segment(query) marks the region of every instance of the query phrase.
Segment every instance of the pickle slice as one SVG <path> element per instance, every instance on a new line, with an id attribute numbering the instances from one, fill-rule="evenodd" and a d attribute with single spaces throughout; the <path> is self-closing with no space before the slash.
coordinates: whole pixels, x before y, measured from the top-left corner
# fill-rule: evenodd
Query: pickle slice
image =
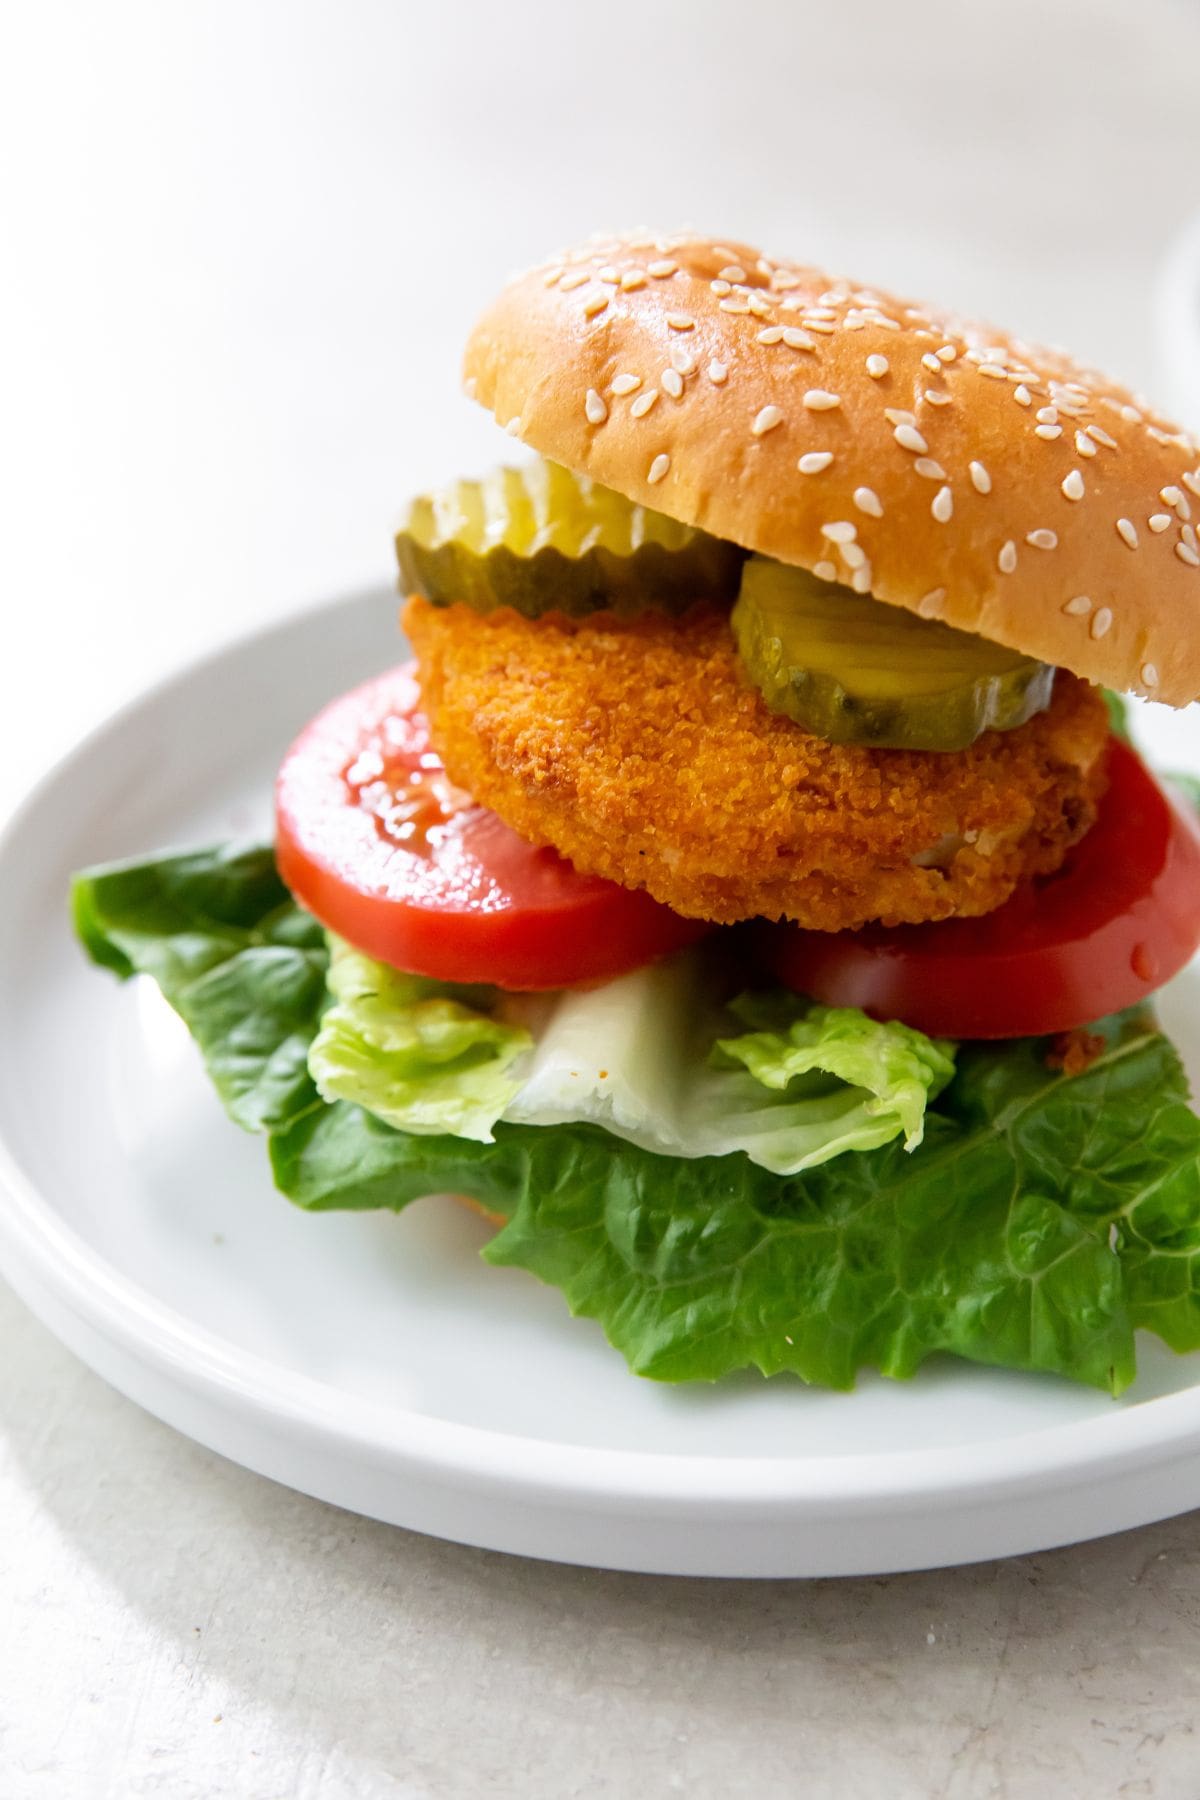
<path id="1" fill-rule="evenodd" d="M 746 565 L 731 621 L 743 665 L 773 711 L 787 715 L 807 730 L 833 743 L 949 752 L 967 747 L 984 731 L 1017 728 L 1050 703 L 1055 669 L 975 635 L 948 627 L 823 580 L 802 569 L 755 556 Z"/>
<path id="2" fill-rule="evenodd" d="M 554 610 L 575 617 L 606 609 L 628 617 L 651 607 L 677 614 L 698 601 L 732 603 L 745 553 L 739 547 L 632 502 L 624 496 L 548 461 L 518 468 L 500 468 L 480 480 L 462 480 L 413 501 L 396 541 L 402 588 L 441 605 L 463 601 L 483 614 L 507 606 L 532 619 Z"/>

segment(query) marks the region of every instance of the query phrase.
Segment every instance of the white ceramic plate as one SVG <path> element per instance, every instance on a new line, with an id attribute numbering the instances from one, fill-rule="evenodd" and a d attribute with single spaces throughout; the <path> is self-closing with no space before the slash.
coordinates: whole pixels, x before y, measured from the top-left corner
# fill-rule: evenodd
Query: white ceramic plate
<path id="1" fill-rule="evenodd" d="M 181 1026 L 148 983 L 121 984 L 88 966 L 70 935 L 64 903 L 70 870 L 95 861 L 267 828 L 273 769 L 292 734 L 326 698 L 398 658 L 392 594 L 380 591 L 328 606 L 219 653 L 139 700 L 79 748 L 33 795 L 0 844 L 0 1257 L 11 1283 L 51 1328 L 108 1380 L 177 1428 L 251 1468 L 332 1502 L 432 1534 L 535 1556 L 640 1570 L 725 1575 L 833 1574 L 931 1566 L 1046 1547 L 1148 1521 L 1200 1504 L 1200 1357 L 1177 1359 L 1145 1340 L 1138 1386 L 1120 1404 L 1062 1382 L 936 1363 L 907 1385 L 866 1378 L 851 1396 L 747 1378 L 699 1391 L 638 1382 L 590 1322 L 570 1320 L 560 1296 L 519 1271 L 487 1269 L 475 1255 L 486 1228 L 459 1208 L 430 1200 L 401 1215 L 303 1215 L 272 1191 L 263 1145 L 226 1121 Z M 1195 978 L 1189 973 L 1165 997 L 1167 1025 L 1199 1066 Z M 1175 765 L 1187 758 L 1194 727 L 1164 715 L 1157 731 Z"/>

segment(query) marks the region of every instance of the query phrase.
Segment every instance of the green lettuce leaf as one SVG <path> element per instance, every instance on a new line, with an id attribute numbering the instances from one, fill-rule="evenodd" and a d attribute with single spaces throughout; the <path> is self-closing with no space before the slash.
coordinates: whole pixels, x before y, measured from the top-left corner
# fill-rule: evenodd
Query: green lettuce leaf
<path id="1" fill-rule="evenodd" d="M 71 890 L 76 932 L 94 960 L 125 978 L 137 973 L 151 976 L 193 1034 L 218 1093 L 234 1122 L 253 1131 L 280 1127 L 319 1097 L 306 1066 L 309 1048 L 325 999 L 326 944 L 321 926 L 297 907 L 279 878 L 270 848 L 227 845 L 145 861 L 109 865 L 77 875 Z"/>
<path id="2" fill-rule="evenodd" d="M 591 1122 L 646 1150 L 692 1159 L 742 1152 L 774 1173 L 793 1173 L 848 1151 L 871 1149 L 903 1133 L 910 1148 L 920 1141 L 926 1101 L 947 1083 L 954 1069 L 948 1049 L 899 1024 L 877 1024 L 858 1011 L 823 1008 L 782 990 L 744 996 L 728 1010 L 719 1003 L 721 967 L 705 949 L 689 951 L 591 989 L 539 996 L 503 996 L 492 990 L 464 990 L 398 974 L 333 942 L 330 981 L 337 1002 L 325 1015 L 308 1063 L 323 1097 L 348 1099 L 400 1129 L 490 1139 L 497 1119 L 545 1127 Z M 722 1038 L 739 1019 L 757 1030 Z"/>
<path id="3" fill-rule="evenodd" d="M 306 1208 L 395 1206 L 435 1190 L 468 1194 L 507 1221 L 483 1254 L 493 1262 L 523 1267 L 563 1290 L 572 1311 L 596 1319 L 638 1373 L 668 1380 L 711 1380 L 746 1366 L 845 1388 L 863 1366 L 906 1377 L 935 1351 L 1019 1369 L 1055 1371 L 1118 1393 L 1135 1374 L 1134 1329 L 1148 1325 L 1179 1350 L 1200 1348 L 1200 1123 L 1187 1107 L 1185 1081 L 1173 1049 L 1142 1013 L 1100 1024 L 1106 1047 L 1087 1071 L 1070 1077 L 1047 1067 L 1045 1041 L 967 1047 L 954 1081 L 928 1116 L 926 1141 L 910 1156 L 898 1144 L 829 1162 L 805 1175 L 779 1178 L 738 1156 L 692 1162 L 660 1157 L 583 1125 L 545 1129 L 498 1125 L 494 1145 L 397 1135 L 355 1108 L 314 1109 L 272 1140 L 272 1161 L 280 1189 Z"/>
<path id="4" fill-rule="evenodd" d="M 925 1111 L 924 1141 L 907 1153 L 901 1139 L 791 1175 L 777 1176 L 738 1153 L 687 1160 L 619 1139 L 593 1123 L 496 1123 L 493 1142 L 402 1132 L 345 1100 L 322 1100 L 305 1065 L 328 1001 L 324 934 L 285 896 L 268 852 L 220 849 L 88 872 L 74 886 L 75 919 L 88 952 L 119 974 L 150 973 L 193 1030 L 225 1105 L 240 1123 L 268 1131 L 277 1185 L 303 1208 L 402 1208 L 423 1194 L 450 1191 L 473 1197 L 505 1221 L 485 1254 L 561 1288 L 571 1310 L 595 1319 L 638 1372 L 666 1380 L 711 1380 L 746 1366 L 841 1388 L 864 1366 L 905 1377 L 937 1351 L 1020 1369 L 1049 1370 L 1119 1393 L 1134 1375 L 1134 1329 L 1148 1327 L 1178 1351 L 1200 1349 L 1200 1133 L 1177 1056 L 1144 1010 L 1096 1026 L 1105 1047 L 1085 1071 L 1071 1076 L 1048 1066 L 1046 1041 L 960 1046 L 955 1076 Z M 777 1042 L 742 1048 L 742 1067 L 707 1072 L 752 1083 L 747 1057 L 790 1085 L 789 1047 L 805 1057 L 804 1020 L 764 1011 L 762 1000 L 743 1005 L 743 1021 Z"/>
<path id="5" fill-rule="evenodd" d="M 492 1128 L 522 1084 L 512 1069 L 533 1044 L 528 1030 L 489 1015 L 501 998 L 496 990 L 459 987 L 400 972 L 367 957 L 331 935 L 328 984 L 335 1001 L 324 1014 L 308 1056 L 309 1070 L 325 1100 L 350 1099 L 397 1129 L 420 1134 L 444 1133 L 491 1142 Z"/>
<path id="6" fill-rule="evenodd" d="M 813 1091 L 847 1088 L 855 1097 L 853 1125 L 846 1119 L 845 1148 L 872 1149 L 901 1134 L 910 1152 L 922 1141 L 927 1103 L 943 1090 L 954 1074 L 953 1047 L 897 1022 L 881 1024 L 857 1009 L 821 1006 L 781 989 L 742 995 L 730 1004 L 735 1016 L 755 1028 L 744 1034 L 719 1040 L 714 1053 L 715 1062 L 742 1064 L 761 1085 L 793 1096 Z M 793 1173 L 829 1159 L 827 1155 L 812 1155 L 785 1168 L 759 1157 L 753 1158 L 779 1173 Z"/>

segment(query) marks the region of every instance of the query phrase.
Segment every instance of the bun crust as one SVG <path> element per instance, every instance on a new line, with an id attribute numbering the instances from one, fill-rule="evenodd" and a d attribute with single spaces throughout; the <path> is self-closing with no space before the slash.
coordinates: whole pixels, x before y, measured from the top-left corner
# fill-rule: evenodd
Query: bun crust
<path id="1" fill-rule="evenodd" d="M 1102 375 L 995 330 L 810 269 L 772 261 L 746 245 L 635 234 L 596 240 L 516 277 L 477 323 L 465 350 L 465 387 L 516 437 L 542 454 L 680 520 L 1069 669 L 1092 680 L 1183 706 L 1200 695 L 1200 481 L 1200 444 Z"/>

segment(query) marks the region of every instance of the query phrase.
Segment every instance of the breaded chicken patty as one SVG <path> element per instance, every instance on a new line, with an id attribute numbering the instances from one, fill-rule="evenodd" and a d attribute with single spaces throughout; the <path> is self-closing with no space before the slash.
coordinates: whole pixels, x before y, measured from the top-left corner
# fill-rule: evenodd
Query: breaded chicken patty
<path id="1" fill-rule="evenodd" d="M 552 846 L 581 870 L 641 889 L 683 914 L 728 924 L 749 917 L 785 918 L 826 931 L 981 914 L 1001 905 L 1024 875 L 1050 873 L 1093 821 L 1104 782 L 1107 712 L 1096 689 L 1060 670 L 1051 707 L 1019 729 L 986 733 L 964 751 L 936 753 L 831 745 L 771 711 L 743 675 L 725 612 L 699 608 L 680 620 L 652 614 L 624 623 L 602 614 L 575 624 L 556 616 L 530 621 L 508 610 L 484 618 L 464 605 L 441 608 L 413 599 L 403 621 L 416 653 L 432 737 L 451 777 L 529 841 Z"/>

